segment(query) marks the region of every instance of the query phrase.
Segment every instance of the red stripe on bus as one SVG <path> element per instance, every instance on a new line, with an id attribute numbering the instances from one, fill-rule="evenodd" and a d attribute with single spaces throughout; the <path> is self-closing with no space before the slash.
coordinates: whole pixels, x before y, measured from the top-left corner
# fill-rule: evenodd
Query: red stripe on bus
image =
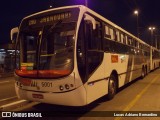
<path id="1" fill-rule="evenodd" d="M 38 77 L 42 78 L 40 77 L 44 78 L 43 77 L 47 78 L 45 77 L 49 78 L 53 78 L 62 77 L 67 75 L 70 74 L 70 70 L 39 70 L 38 73 Z"/>
<path id="2" fill-rule="evenodd" d="M 38 74 L 37 70 L 28 70 L 30 71 L 24 70 L 16 70 L 15 73 L 20 76 L 25 77 L 33 77 L 33 78 L 37 77 L 37 72 Z"/>
<path id="3" fill-rule="evenodd" d="M 70 74 L 71 71 L 69 70 L 28 70 L 30 71 L 24 70 L 17 70 L 15 71 L 17 75 L 24 77 L 29 77 L 38 78 L 36 77 L 41 78 L 53 78 L 62 77 Z"/>

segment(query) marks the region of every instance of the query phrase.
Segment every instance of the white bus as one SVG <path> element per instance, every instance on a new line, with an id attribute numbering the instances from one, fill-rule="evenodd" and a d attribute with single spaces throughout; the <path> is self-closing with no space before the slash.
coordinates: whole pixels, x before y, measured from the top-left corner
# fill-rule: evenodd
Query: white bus
<path id="1" fill-rule="evenodd" d="M 16 62 L 16 68 L 15 72 L 16 84 L 15 83 L 16 92 L 19 98 L 46 103 L 73 106 L 83 106 L 88 104 L 105 95 L 110 99 L 112 99 L 116 93 L 118 89 L 131 81 L 139 77 L 144 77 L 150 70 L 150 60 L 151 62 L 150 52 L 151 46 L 150 46 L 144 42 L 118 26 L 95 12 L 86 7 L 81 5 L 70 6 L 51 9 L 28 16 L 23 19 L 20 25 L 16 42 L 16 55 L 17 53 Z"/>
<path id="2" fill-rule="evenodd" d="M 151 47 L 151 61 L 152 59 L 151 64 L 151 70 L 153 70 L 159 67 L 160 67 L 160 50 L 159 50 L 156 48 L 152 46 Z"/>

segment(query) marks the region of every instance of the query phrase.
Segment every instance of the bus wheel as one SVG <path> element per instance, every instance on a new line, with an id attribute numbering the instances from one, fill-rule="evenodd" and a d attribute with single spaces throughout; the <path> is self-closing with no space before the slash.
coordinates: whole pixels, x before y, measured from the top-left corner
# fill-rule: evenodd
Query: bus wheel
<path id="1" fill-rule="evenodd" d="M 116 88 L 117 90 L 116 84 L 116 80 L 115 76 L 111 75 L 110 78 L 108 86 L 108 94 L 107 98 L 110 100 L 113 99 L 116 93 Z"/>
<path id="2" fill-rule="evenodd" d="M 145 76 L 145 70 L 143 66 L 141 74 L 141 78 L 142 80 Z"/>

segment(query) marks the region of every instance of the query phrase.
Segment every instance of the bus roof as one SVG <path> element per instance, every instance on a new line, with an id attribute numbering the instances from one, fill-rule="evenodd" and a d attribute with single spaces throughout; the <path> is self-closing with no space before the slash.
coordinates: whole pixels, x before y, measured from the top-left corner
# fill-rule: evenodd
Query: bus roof
<path id="1" fill-rule="evenodd" d="M 125 33 L 134 38 L 143 44 L 148 45 L 146 46 L 150 46 L 150 45 L 146 43 L 142 40 L 138 38 L 132 34 L 128 32 L 119 26 L 107 19 L 97 13 L 92 10 L 88 8 L 87 7 L 87 11 L 93 14 L 105 22 L 108 23 L 117 29 Z"/>
<path id="2" fill-rule="evenodd" d="M 79 8 L 84 12 L 82 13 L 88 12 L 96 16 L 105 22 L 111 25 L 117 29 L 125 33 L 139 41 L 139 42 L 148 46 L 151 46 L 149 45 L 142 40 L 138 38 L 132 34 L 128 32 L 119 26 L 109 20 L 105 18 L 99 14 L 90 9 L 83 5 L 74 5 L 72 6 L 67 6 L 55 8 L 46 10 L 32 14 L 24 18 L 25 19 L 29 18 L 30 17 L 44 13 L 51 11 L 63 9 L 72 8 Z"/>
<path id="3" fill-rule="evenodd" d="M 55 8 L 50 9 L 39 12 L 32 14 L 24 18 L 25 19 L 29 18 L 30 17 L 44 13 L 56 10 L 58 10 L 70 8 L 76 8 L 80 7 L 78 8 L 84 7 L 85 9 L 85 6 L 81 5 L 75 5 L 73 6 L 67 6 Z"/>

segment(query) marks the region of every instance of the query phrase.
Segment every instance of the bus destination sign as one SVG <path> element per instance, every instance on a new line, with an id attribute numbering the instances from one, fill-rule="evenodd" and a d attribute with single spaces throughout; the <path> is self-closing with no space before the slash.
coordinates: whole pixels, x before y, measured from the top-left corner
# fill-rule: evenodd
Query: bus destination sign
<path id="1" fill-rule="evenodd" d="M 32 19 L 28 21 L 28 25 L 31 26 L 33 25 L 46 23 L 60 20 L 71 18 L 71 12 L 63 12 L 65 13 L 61 13 L 47 16 L 41 18 L 33 19 Z"/>

